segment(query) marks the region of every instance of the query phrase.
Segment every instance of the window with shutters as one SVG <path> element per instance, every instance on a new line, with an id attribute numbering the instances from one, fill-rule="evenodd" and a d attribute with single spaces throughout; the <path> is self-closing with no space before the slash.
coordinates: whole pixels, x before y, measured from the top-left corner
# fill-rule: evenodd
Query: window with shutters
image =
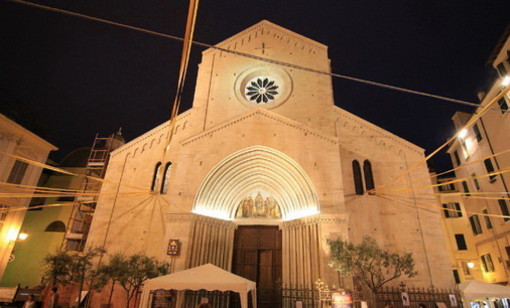
<path id="1" fill-rule="evenodd" d="M 471 175 L 473 183 L 476 189 L 476 190 L 480 190 L 480 186 L 477 177 L 476 179 L 476 175 L 477 174 L 473 173 Z"/>
<path id="2" fill-rule="evenodd" d="M 466 143 L 464 139 L 460 139 L 460 143 L 462 147 L 464 154 L 464 156 L 466 160 L 469 159 L 469 153 Z"/>
<path id="3" fill-rule="evenodd" d="M 22 182 L 26 172 L 28 165 L 27 163 L 17 160 L 16 160 L 12 168 L 8 178 L 6 182 L 14 184 L 19 184 Z"/>
<path id="4" fill-rule="evenodd" d="M 504 64 L 504 62 L 499 63 L 496 67 L 496 68 L 500 76 L 501 77 L 505 77 L 507 74 L 507 70 Z"/>
<path id="5" fill-rule="evenodd" d="M 357 195 L 363 195 L 364 191 L 363 186 L 361 171 L 361 167 L 358 161 L 357 160 L 353 160 L 352 164 L 354 181 L 355 187 L 355 191 Z"/>
<path id="6" fill-rule="evenodd" d="M 448 203 L 446 204 L 442 204 L 443 210 L 444 208 L 444 213 L 446 218 L 456 218 L 464 216 L 462 214 L 461 208 L 459 203 Z"/>
<path id="7" fill-rule="evenodd" d="M 58 201 L 71 202 L 72 202 L 76 199 L 75 198 L 74 196 L 62 196 L 58 198 Z"/>
<path id="8" fill-rule="evenodd" d="M 454 279 L 456 284 L 462 283 L 461 282 L 459 275 L 458 270 L 455 270 L 454 268 L 453 273 Z"/>
<path id="9" fill-rule="evenodd" d="M 479 142 L 483 139 L 481 133 L 477 124 L 474 124 L 473 129 L 473 130 L 475 134 L 476 140 Z"/>
<path id="10" fill-rule="evenodd" d="M 8 213 L 7 210 L 9 207 L 5 205 L 1 204 L 0 205 L 0 231 L 1 231 Z"/>
<path id="11" fill-rule="evenodd" d="M 442 192 L 451 192 L 456 190 L 455 184 L 453 183 L 449 183 L 442 185 L 438 186 L 438 190 Z M 442 182 L 438 182 L 438 184 L 442 184 Z M 446 181 L 445 182 L 451 181 L 450 180 L 450 179 Z"/>
<path id="12" fill-rule="evenodd" d="M 495 171 L 494 168 L 494 167 L 490 158 L 484 160 L 484 164 L 487 171 L 487 173 L 493 173 Z M 491 182 L 494 182 L 496 178 L 496 174 L 495 176 L 494 174 L 489 176 Z"/>
<path id="13" fill-rule="evenodd" d="M 471 275 L 470 269 L 468 263 L 469 262 L 462 262 L 461 265 L 462 265 L 463 273 L 464 275 L 469 276 Z"/>
<path id="14" fill-rule="evenodd" d="M 482 229 L 479 220 L 478 215 L 473 215 L 469 218 L 473 233 L 475 234 L 473 235 L 477 235 L 482 233 Z"/>
<path id="15" fill-rule="evenodd" d="M 491 229 L 493 228 L 491 220 L 489 216 L 488 217 L 489 213 L 487 209 L 485 209 L 481 212 L 486 215 L 484 217 L 484 218 L 487 229 Z"/>
<path id="16" fill-rule="evenodd" d="M 490 254 L 486 254 L 481 256 L 482 266 L 484 271 L 487 272 L 494 272 L 494 267 L 491 256 Z"/>
<path id="17" fill-rule="evenodd" d="M 458 166 L 461 164 L 460 158 L 458 152 L 459 151 L 454 151 L 454 156 L 457 167 Z"/>
<path id="18" fill-rule="evenodd" d="M 467 250 L 467 246 L 464 235 L 462 234 L 455 234 L 455 238 L 458 250 Z"/>
<path id="19" fill-rule="evenodd" d="M 469 189 L 468 185 L 466 181 L 463 181 L 462 184 L 464 191 L 464 192 L 466 196 L 470 196 Z"/>
<path id="20" fill-rule="evenodd" d="M 504 218 L 504 220 L 505 222 L 510 220 L 510 212 L 508 208 L 506 200 L 502 199 L 499 199 L 498 201 L 501 211 L 502 215 L 506 216 L 508 216 Z"/>
<path id="21" fill-rule="evenodd" d="M 508 104 L 506 100 L 505 101 L 505 97 L 503 97 L 498 100 L 498 104 L 502 113 L 504 114 L 508 109 Z"/>

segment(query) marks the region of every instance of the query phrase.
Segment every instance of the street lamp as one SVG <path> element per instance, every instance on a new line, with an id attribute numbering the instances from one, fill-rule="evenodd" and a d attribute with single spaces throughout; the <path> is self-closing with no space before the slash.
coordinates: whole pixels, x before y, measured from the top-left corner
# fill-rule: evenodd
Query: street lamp
<path id="1" fill-rule="evenodd" d="M 27 233 L 22 231 L 18 233 L 19 232 L 13 229 L 12 229 L 8 232 L 7 236 L 7 240 L 10 241 L 23 240 L 27 239 L 28 235 Z"/>

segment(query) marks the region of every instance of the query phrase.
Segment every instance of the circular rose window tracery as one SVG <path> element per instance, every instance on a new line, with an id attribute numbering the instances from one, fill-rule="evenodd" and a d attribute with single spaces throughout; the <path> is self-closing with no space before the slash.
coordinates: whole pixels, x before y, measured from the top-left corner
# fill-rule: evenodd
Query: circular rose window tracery
<path id="1" fill-rule="evenodd" d="M 288 100 L 291 95 L 293 88 L 293 82 L 289 73 L 283 69 L 272 65 L 257 65 L 244 71 L 239 74 L 234 84 L 234 91 L 239 102 L 249 107 L 258 107 L 268 109 L 272 109 L 282 104 Z"/>
<path id="2" fill-rule="evenodd" d="M 279 93 L 278 90 L 279 87 L 274 80 L 269 80 L 271 79 L 262 77 L 257 77 L 248 82 L 247 84 L 245 92 L 246 97 L 248 100 L 256 102 L 258 104 L 264 103 L 265 104 L 272 100 L 274 100 Z"/>

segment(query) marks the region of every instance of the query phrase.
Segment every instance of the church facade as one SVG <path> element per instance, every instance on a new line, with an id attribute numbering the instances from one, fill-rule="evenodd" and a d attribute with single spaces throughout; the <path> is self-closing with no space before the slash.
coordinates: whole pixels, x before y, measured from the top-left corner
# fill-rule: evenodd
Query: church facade
<path id="1" fill-rule="evenodd" d="M 211 263 L 256 281 L 260 288 L 275 288 L 277 280 L 288 285 L 312 288 L 318 277 L 330 284 L 350 286 L 351 282 L 328 267 L 328 238 L 342 238 L 359 243 L 365 234 L 374 237 L 385 250 L 413 253 L 419 274 L 405 283 L 423 287 L 452 287 L 453 281 L 440 213 L 433 201 L 415 201 L 418 194 L 433 194 L 430 180 L 425 162 L 401 178 L 402 172 L 424 159 L 424 150 L 334 105 L 332 81 L 330 76 L 278 65 L 211 48 L 204 51 L 199 69 L 193 106 L 178 117 L 171 143 L 165 153 L 170 123 L 164 123 L 113 152 L 87 243 L 89 247 L 105 245 L 109 252 L 144 253 L 172 263 L 171 271 L 176 271 Z M 222 48 L 328 72 L 331 66 L 326 46 L 269 22 L 263 21 L 216 45 Z M 408 190 L 393 196 L 381 197 L 370 189 L 395 183 Z M 141 187 L 151 191 L 144 193 L 132 186 Z M 126 194 L 135 190 L 141 193 L 135 196 Z"/>

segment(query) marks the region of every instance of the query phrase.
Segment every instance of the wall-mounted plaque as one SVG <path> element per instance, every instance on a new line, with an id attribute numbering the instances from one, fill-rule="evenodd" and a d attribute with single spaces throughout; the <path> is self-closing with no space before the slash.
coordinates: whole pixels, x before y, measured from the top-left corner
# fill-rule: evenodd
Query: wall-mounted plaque
<path id="1" fill-rule="evenodd" d="M 169 242 L 167 250 L 167 255 L 174 256 L 180 256 L 181 244 L 180 240 L 176 239 L 170 239 Z"/>

